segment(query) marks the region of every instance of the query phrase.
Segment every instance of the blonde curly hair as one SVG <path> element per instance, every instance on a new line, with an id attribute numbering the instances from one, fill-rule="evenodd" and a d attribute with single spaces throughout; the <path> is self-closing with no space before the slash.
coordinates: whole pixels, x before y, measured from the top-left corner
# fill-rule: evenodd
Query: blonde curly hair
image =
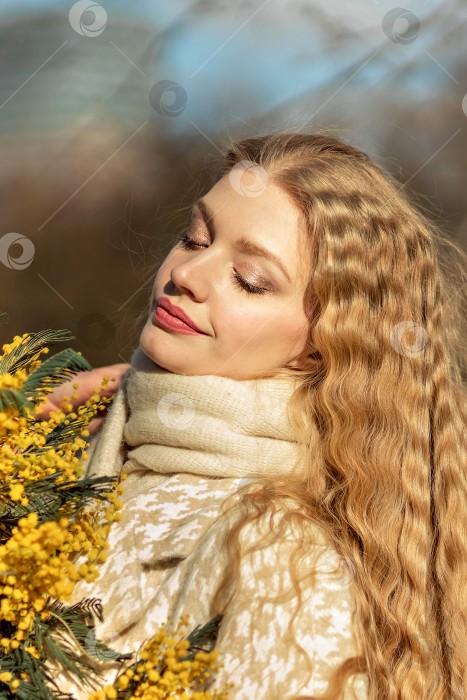
<path id="1" fill-rule="evenodd" d="M 301 556 L 312 543 L 311 524 L 318 525 L 354 573 L 357 627 L 362 653 L 343 662 L 334 674 L 322 699 L 333 700 L 342 697 L 346 680 L 357 672 L 366 672 L 370 700 L 465 700 L 467 687 L 467 474 L 465 432 L 466 401 L 462 303 L 467 266 L 465 252 L 447 239 L 403 190 L 401 185 L 361 151 L 326 133 L 304 134 L 280 132 L 228 144 L 218 176 L 226 175 L 237 164 L 247 160 L 265 169 L 268 179 L 289 194 L 306 219 L 310 273 L 304 304 L 310 321 L 308 366 L 301 369 L 281 367 L 274 376 L 293 374 L 301 380 L 286 409 L 300 436 L 301 454 L 297 464 L 306 465 L 306 477 L 295 475 L 244 486 L 243 515 L 228 534 L 227 543 L 233 566 L 228 567 L 213 599 L 212 615 L 222 612 L 233 594 L 240 556 L 239 533 L 248 522 L 282 509 L 282 519 L 300 527 L 301 537 L 293 562 L 295 587 L 300 598 L 297 576 Z M 299 509 L 283 506 L 292 499 Z"/>

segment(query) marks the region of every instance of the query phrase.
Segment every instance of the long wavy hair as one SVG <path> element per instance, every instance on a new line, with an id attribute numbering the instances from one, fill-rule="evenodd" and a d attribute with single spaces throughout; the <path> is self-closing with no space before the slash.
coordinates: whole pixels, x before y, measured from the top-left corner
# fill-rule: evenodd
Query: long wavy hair
<path id="1" fill-rule="evenodd" d="M 310 272 L 304 302 L 310 325 L 307 344 L 308 362 L 303 368 L 281 367 L 274 376 L 295 376 L 299 381 L 286 409 L 299 437 L 301 472 L 245 485 L 241 501 L 243 514 L 228 533 L 227 544 L 231 564 L 217 587 L 212 604 L 212 614 L 224 611 L 232 597 L 241 559 L 240 532 L 246 524 L 281 510 L 283 520 L 299 527 L 298 547 L 291 573 L 296 591 L 301 558 L 313 543 L 311 524 L 320 528 L 327 540 L 352 569 L 360 654 L 344 661 L 335 671 L 322 698 L 329 700 L 341 699 L 348 678 L 364 671 L 368 680 L 368 695 L 373 700 L 464 700 L 467 696 L 467 472 L 465 436 L 466 400 L 462 302 L 467 266 L 465 253 L 441 234 L 440 230 L 407 195 L 399 183 L 361 151 L 339 139 L 322 133 L 305 135 L 283 131 L 228 144 L 218 176 L 230 173 L 234 167 L 259 167 L 292 198 L 306 222 L 306 253 Z M 287 507 L 291 500 L 298 508 Z"/>

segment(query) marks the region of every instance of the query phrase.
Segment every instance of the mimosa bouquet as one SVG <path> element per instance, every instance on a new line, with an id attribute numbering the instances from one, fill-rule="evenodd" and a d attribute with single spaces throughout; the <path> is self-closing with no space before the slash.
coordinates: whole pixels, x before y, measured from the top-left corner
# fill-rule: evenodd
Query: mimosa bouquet
<path id="1" fill-rule="evenodd" d="M 213 650 L 221 615 L 184 638 L 180 633 L 187 620 L 181 621 L 173 634 L 165 625 L 134 654 L 116 652 L 95 638 L 92 623 L 94 616 L 103 621 L 103 607 L 97 598 L 86 598 L 74 605 L 67 605 L 78 579 L 93 582 L 99 576 L 98 565 L 107 558 L 109 529 L 120 521 L 122 504 L 118 497 L 124 490 L 120 476 L 83 478 L 83 464 L 88 458 L 87 426 L 97 413 L 106 409 L 112 398 L 102 395 L 111 377 L 104 376 L 100 387 L 80 406 L 73 408 L 72 399 L 77 399 L 77 394 L 66 396 L 60 407 L 50 412 L 46 421 L 39 416 L 50 392 L 75 374 L 93 369 L 80 353 L 68 348 L 46 359 L 42 358 L 53 344 L 75 339 L 67 330 L 48 330 L 14 337 L 13 342 L 3 345 L 0 361 L 0 700 L 15 698 L 23 700 L 63 700 L 71 695 L 62 692 L 47 664 L 48 660 L 96 691 L 90 692 L 90 700 L 143 698 L 220 699 L 226 697 L 226 691 L 219 694 L 199 690 L 204 677 L 216 669 L 217 651 Z M 95 659 L 111 658 L 122 665 L 113 685 L 100 686 Z M 85 562 L 75 567 L 76 560 L 84 556 Z M 6 314 L 0 312 L 0 326 L 6 319 Z M 70 638 L 82 653 L 78 654 L 70 643 Z"/>

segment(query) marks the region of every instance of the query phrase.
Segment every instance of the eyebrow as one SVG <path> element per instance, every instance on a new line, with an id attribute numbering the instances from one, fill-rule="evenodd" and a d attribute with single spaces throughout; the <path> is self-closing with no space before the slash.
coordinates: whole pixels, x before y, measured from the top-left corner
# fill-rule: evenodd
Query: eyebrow
<path id="1" fill-rule="evenodd" d="M 291 283 L 291 278 L 280 258 L 271 251 L 258 244 L 243 237 L 236 241 L 236 247 L 242 252 L 246 254 L 265 258 L 276 265 Z M 215 227 L 213 221 L 213 213 L 202 199 L 198 199 L 193 205 L 193 209 L 198 208 L 212 238 L 214 238 L 216 233 Z"/>

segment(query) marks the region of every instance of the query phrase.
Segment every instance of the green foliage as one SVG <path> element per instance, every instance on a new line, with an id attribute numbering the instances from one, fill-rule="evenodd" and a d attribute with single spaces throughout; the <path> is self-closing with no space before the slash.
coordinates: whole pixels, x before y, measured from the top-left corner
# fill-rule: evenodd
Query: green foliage
<path id="1" fill-rule="evenodd" d="M 35 402 L 46 387 L 53 387 L 71 379 L 72 375 L 80 371 L 88 371 L 92 369 L 88 361 L 72 348 L 67 348 L 42 361 L 40 366 L 30 373 L 22 392 L 15 389 L 0 389 L 0 410 L 15 408 L 23 414 L 25 408 L 32 410 Z M 27 366 L 36 353 L 59 342 L 75 340 L 75 337 L 67 330 L 49 330 L 29 334 L 29 339 L 0 360 L 0 374 L 12 373 Z M 0 326 L 7 321 L 8 315 L 4 312 L 0 312 Z"/>
<path id="2" fill-rule="evenodd" d="M 61 517 L 67 517 L 71 519 L 75 513 L 98 498 L 102 501 L 109 500 L 105 494 L 118 482 L 119 476 L 95 477 L 87 477 L 71 483 L 67 482 L 56 484 L 56 480 L 63 472 L 56 472 L 38 480 L 25 483 L 24 494 L 29 500 L 28 506 L 23 506 L 17 501 L 10 500 L 8 496 L 9 484 L 0 483 L 0 518 L 1 524 L 0 543 L 11 536 L 11 529 L 16 525 L 19 518 L 27 516 L 29 512 L 35 512 L 39 514 L 38 524 L 57 519 L 59 508 Z"/>
<path id="3" fill-rule="evenodd" d="M 71 348 L 67 348 L 51 357 L 44 360 L 40 366 L 30 374 L 23 388 L 27 395 L 33 395 L 42 389 L 45 382 L 49 387 L 70 380 L 70 373 L 82 371 L 88 371 L 92 369 L 91 365 L 84 358 Z"/>
<path id="4" fill-rule="evenodd" d="M 33 356 L 40 350 L 46 347 L 49 347 L 55 343 L 74 340 L 76 338 L 67 330 L 53 330 L 50 329 L 29 334 L 29 339 L 23 344 L 14 349 L 10 354 L 0 360 L 0 374 L 8 373 L 12 373 L 27 366 Z M 87 362 L 87 369 L 91 369 L 90 365 Z"/>
<path id="5" fill-rule="evenodd" d="M 34 404 L 29 401 L 24 392 L 13 388 L 0 388 L 0 411 L 4 411 L 10 409 L 15 409 L 24 415 L 26 407 L 31 410 L 34 408 Z"/>
<path id="6" fill-rule="evenodd" d="M 72 699 L 73 695 L 60 691 L 54 680 L 54 675 L 45 664 L 46 658 L 54 659 L 61 667 L 77 677 L 81 682 L 91 690 L 100 687 L 103 680 L 97 669 L 95 658 L 111 657 L 114 661 L 122 661 L 131 658 L 132 654 L 119 654 L 95 638 L 93 628 L 87 624 L 94 614 L 102 621 L 102 607 L 98 599 L 88 598 L 73 606 L 67 606 L 58 601 L 49 600 L 45 608 L 50 616 L 45 620 L 38 616 L 35 617 L 33 630 L 22 646 L 7 655 L 3 656 L 1 661 L 2 671 L 9 671 L 15 675 L 19 669 L 28 673 L 30 678 L 21 683 L 14 697 L 29 700 L 57 700 Z M 23 649 L 33 639 L 41 658 L 36 658 Z M 70 637 L 74 639 L 81 650 L 79 655 L 69 643 Z M 0 697 L 10 698 L 6 691 L 0 690 Z"/>
<path id="7" fill-rule="evenodd" d="M 183 660 L 193 660 L 197 651 L 205 650 L 210 651 L 214 648 L 217 638 L 220 624 L 224 615 L 218 614 L 200 629 L 199 625 L 187 636 L 190 646 L 188 654 Z"/>

